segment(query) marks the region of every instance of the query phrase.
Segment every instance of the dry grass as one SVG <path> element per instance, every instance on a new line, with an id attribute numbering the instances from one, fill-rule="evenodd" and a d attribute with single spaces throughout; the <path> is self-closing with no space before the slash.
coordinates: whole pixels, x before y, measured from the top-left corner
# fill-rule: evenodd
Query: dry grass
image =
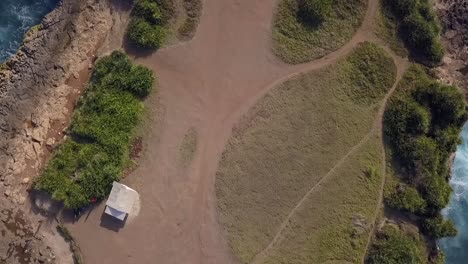
<path id="1" fill-rule="evenodd" d="M 333 0 L 333 11 L 330 15 L 321 25 L 315 26 L 310 26 L 302 21 L 297 14 L 298 10 L 297 0 L 281 0 L 275 17 L 273 30 L 274 52 L 283 60 L 288 63 L 294 64 L 306 62 L 325 55 L 343 46 L 353 35 L 359 27 L 364 17 L 367 6 L 367 0 Z"/>
<path id="2" fill-rule="evenodd" d="M 187 168 L 191 163 L 195 154 L 195 153 L 197 146 L 197 136 L 198 138 L 197 132 L 194 128 L 190 128 L 187 132 L 179 146 L 179 156 L 178 161 L 181 166 L 185 168 Z"/>
<path id="3" fill-rule="evenodd" d="M 366 249 L 370 228 L 373 223 L 381 179 L 381 173 L 374 174 L 368 173 L 368 168 L 373 167 L 380 171 L 382 159 L 382 149 L 380 136 L 374 136 L 348 159 L 321 187 L 308 198 L 306 203 L 291 221 L 284 240 L 274 248 L 270 257 L 264 263 L 359 263 Z M 360 227 L 357 223 L 362 223 L 365 227 Z"/>
<path id="4" fill-rule="evenodd" d="M 191 39 L 195 35 L 196 29 L 198 25 L 202 11 L 202 7 L 203 3 L 202 0 L 183 0 L 183 2 L 185 13 L 185 19 L 182 25 L 178 28 L 179 38 L 182 40 L 187 40 Z"/>
<path id="5" fill-rule="evenodd" d="M 268 245 L 289 213 L 309 190 L 370 131 L 378 108 L 385 91 L 379 93 L 379 97 L 366 104 L 356 100 L 349 91 L 349 87 L 357 87 L 351 73 L 360 71 L 347 59 L 336 65 L 303 75 L 288 81 L 273 90 L 254 107 L 238 126 L 223 155 L 217 175 L 216 187 L 219 221 L 224 228 L 232 250 L 241 263 L 248 263 Z M 347 254 L 353 259 L 364 252 L 363 238 L 359 237 L 353 248 L 349 232 L 352 215 L 361 215 L 366 218 L 375 207 L 377 187 L 374 179 L 363 179 L 363 170 L 370 166 L 379 166 L 378 143 L 373 139 L 357 157 L 353 156 L 314 195 L 313 201 L 320 198 L 319 202 L 308 202 L 294 218 L 292 229 L 287 231 L 287 238 L 275 250 L 268 263 L 322 263 L 310 261 L 309 256 L 313 253 L 315 259 L 325 259 L 340 258 Z M 394 72 L 394 65 L 390 58 L 381 56 L 387 62 L 377 75 L 382 75 Z M 390 88 L 394 79 L 377 78 L 373 80 L 387 80 L 388 83 L 373 85 Z M 369 48 L 373 50 L 375 46 L 366 43 L 360 50 Z M 382 63 L 370 60 L 369 64 Z M 331 250 L 332 245 L 337 247 Z"/>

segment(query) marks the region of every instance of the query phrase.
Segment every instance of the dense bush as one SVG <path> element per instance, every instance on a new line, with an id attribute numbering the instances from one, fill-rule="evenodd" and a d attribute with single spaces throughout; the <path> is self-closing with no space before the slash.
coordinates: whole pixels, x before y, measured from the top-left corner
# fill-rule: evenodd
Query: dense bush
<path id="1" fill-rule="evenodd" d="M 392 98 L 384 114 L 384 131 L 399 166 L 402 178 L 411 188 L 406 188 L 402 190 L 397 189 L 386 198 L 386 203 L 391 207 L 419 215 L 423 218 L 433 218 L 439 215 L 440 210 L 448 204 L 451 193 L 451 189 L 447 181 L 449 170 L 447 161 L 451 153 L 455 151 L 456 147 L 460 142 L 461 127 L 466 120 L 465 100 L 463 95 L 456 87 L 444 85 L 430 79 L 428 75 L 419 68 L 412 67 L 405 76 L 398 87 L 396 98 Z M 432 236 L 438 236 L 443 232 L 449 235 L 447 224 L 441 225 L 441 232 L 437 232 L 432 221 L 430 227 L 422 229 Z M 421 206 L 425 210 L 420 210 Z"/>
<path id="2" fill-rule="evenodd" d="M 424 213 L 426 209 L 426 202 L 420 195 L 418 191 L 414 188 L 410 186 L 400 186 L 399 189 L 394 192 L 391 196 L 386 199 L 386 203 L 392 208 L 413 213 Z"/>
<path id="3" fill-rule="evenodd" d="M 376 239 L 371 247 L 367 258 L 366 263 L 371 264 L 420 264 L 424 263 L 424 256 L 423 245 L 421 241 L 402 232 L 391 226 L 386 226 L 382 231 L 378 233 Z"/>
<path id="4" fill-rule="evenodd" d="M 397 141 L 401 139 L 406 139 L 406 136 L 413 136 L 422 135 L 428 133 L 430 128 L 431 118 L 429 111 L 425 108 L 411 100 L 397 99 L 391 102 L 384 115 L 385 128 L 385 132 L 392 140 Z"/>
<path id="5" fill-rule="evenodd" d="M 140 0 L 138 0 L 135 4 L 133 11 L 134 15 L 144 19 L 150 23 L 155 24 L 160 24 L 164 21 L 162 21 L 162 16 L 161 11 L 157 3 L 152 1 Z"/>
<path id="6" fill-rule="evenodd" d="M 120 179 L 123 170 L 129 163 L 129 148 L 131 144 L 133 131 L 137 124 L 143 110 L 143 105 L 139 100 L 149 93 L 154 81 L 154 77 L 148 69 L 133 65 L 124 53 L 114 51 L 112 54 L 99 60 L 94 69 L 90 85 L 80 102 L 69 129 L 69 136 L 58 149 L 35 184 L 35 188 L 47 191 L 54 199 L 63 201 L 67 208 L 78 208 L 88 204 L 92 198 L 103 199 L 110 191 L 112 182 Z"/>
<path id="7" fill-rule="evenodd" d="M 444 50 L 439 37 L 440 31 L 440 27 L 437 18 L 428 1 L 429 0 L 385 0 L 384 2 L 392 12 L 395 17 L 398 24 L 400 35 L 413 56 L 421 62 L 431 65 L 439 63 L 444 55 Z"/>
<path id="8" fill-rule="evenodd" d="M 464 99 L 460 92 L 456 87 L 433 82 L 430 85 L 420 86 L 413 92 L 413 98 L 421 104 L 425 105 L 430 108 L 433 119 L 433 123 L 435 127 L 446 128 L 452 125 L 462 126 L 466 118 L 465 105 Z"/>
<path id="9" fill-rule="evenodd" d="M 299 0 L 299 13 L 302 18 L 306 21 L 312 24 L 318 24 L 322 22 L 330 15 L 332 7 L 332 0 Z"/>
<path id="10" fill-rule="evenodd" d="M 447 182 L 447 180 L 443 177 L 434 173 L 427 172 L 422 183 L 423 196 L 430 207 L 433 214 L 435 214 L 445 207 L 449 201 L 451 192 L 451 188 Z"/>
<path id="11" fill-rule="evenodd" d="M 173 9 L 171 1 L 153 0 L 137 0 L 132 13 L 132 18 L 127 29 L 127 36 L 130 41 L 140 47 L 150 49 L 156 49 L 161 47 L 165 40 L 166 36 L 166 31 L 164 27 L 172 15 Z"/>
<path id="12" fill-rule="evenodd" d="M 450 220 L 444 220 L 442 216 L 438 215 L 436 217 L 423 220 L 422 226 L 425 233 L 426 234 L 435 239 L 439 239 L 445 237 L 449 237 L 456 236 L 457 232 L 452 221 Z"/>
<path id="13" fill-rule="evenodd" d="M 418 2 L 417 0 L 385 0 L 384 3 L 385 3 L 391 7 L 391 9 L 395 15 L 399 18 L 403 18 L 409 15 L 416 10 L 416 9 Z"/>

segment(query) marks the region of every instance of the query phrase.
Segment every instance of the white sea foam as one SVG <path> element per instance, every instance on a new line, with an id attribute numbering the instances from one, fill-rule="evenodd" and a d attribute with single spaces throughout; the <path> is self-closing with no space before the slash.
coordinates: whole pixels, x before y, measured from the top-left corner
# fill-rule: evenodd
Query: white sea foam
<path id="1" fill-rule="evenodd" d="M 468 165 L 468 124 L 465 124 L 462 134 L 463 145 L 458 146 L 452 170 L 452 177 L 450 181 L 450 186 L 452 187 L 453 191 L 449 205 L 440 212 L 444 217 L 452 220 L 457 228 L 458 232 L 456 237 L 440 239 L 438 243 L 445 253 L 447 264 L 465 264 L 466 257 L 465 255 L 468 248 Z"/>
<path id="2" fill-rule="evenodd" d="M 29 29 L 31 27 L 39 23 L 46 14 L 52 10 L 55 5 L 60 1 L 58 0 L 0 0 L 0 63 L 7 59 L 12 55 L 15 54 L 22 41 L 23 36 Z"/>

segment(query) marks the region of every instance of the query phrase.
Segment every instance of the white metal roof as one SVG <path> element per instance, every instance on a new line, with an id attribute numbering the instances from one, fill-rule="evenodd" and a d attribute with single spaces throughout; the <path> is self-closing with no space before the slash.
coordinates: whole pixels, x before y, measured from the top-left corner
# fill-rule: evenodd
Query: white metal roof
<path id="1" fill-rule="evenodd" d="M 106 203 L 107 206 L 104 212 L 115 217 L 121 220 L 125 218 L 126 214 L 130 213 L 135 202 L 138 198 L 138 193 L 134 190 L 125 185 L 119 183 L 114 181 L 112 190 Z"/>

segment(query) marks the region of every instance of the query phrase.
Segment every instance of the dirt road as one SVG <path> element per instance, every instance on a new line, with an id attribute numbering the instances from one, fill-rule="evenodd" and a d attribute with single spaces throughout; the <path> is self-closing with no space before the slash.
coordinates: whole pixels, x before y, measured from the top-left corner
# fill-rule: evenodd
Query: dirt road
<path id="1" fill-rule="evenodd" d="M 194 39 L 187 43 L 163 49 L 150 56 L 137 58 L 137 62 L 149 66 L 159 75 L 160 91 L 160 101 L 165 110 L 161 121 L 152 124 L 145 138 L 146 150 L 138 168 L 124 182 L 137 190 L 141 196 L 141 210 L 139 216 L 127 223 L 123 229 L 102 219 L 103 205 L 96 208 L 78 222 L 68 226 L 82 248 L 86 263 L 137 263 L 188 264 L 232 263 L 233 259 L 216 219 L 216 199 L 214 189 L 215 175 L 220 157 L 233 127 L 243 114 L 260 98 L 273 87 L 297 74 L 319 68 L 335 62 L 347 54 L 360 42 L 373 39 L 372 30 L 379 1 L 371 0 L 362 26 L 350 42 L 336 52 L 307 64 L 292 66 L 280 62 L 271 52 L 271 21 L 277 0 L 206 0 L 198 31 Z M 184 169 L 177 163 L 178 147 L 187 131 L 193 127 L 198 131 L 198 146 L 191 167 Z"/>

